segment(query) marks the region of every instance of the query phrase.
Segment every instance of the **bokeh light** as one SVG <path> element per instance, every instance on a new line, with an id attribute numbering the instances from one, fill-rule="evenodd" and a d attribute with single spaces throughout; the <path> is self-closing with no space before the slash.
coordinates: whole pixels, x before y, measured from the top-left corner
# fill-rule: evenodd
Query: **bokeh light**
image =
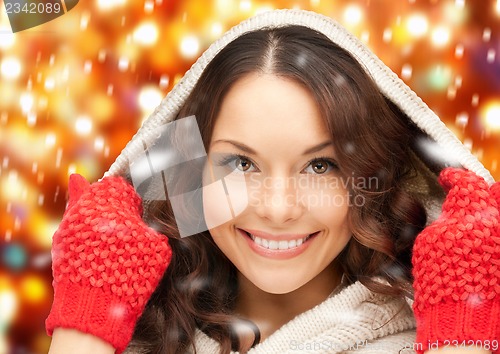
<path id="1" fill-rule="evenodd" d="M 450 34 L 449 29 L 443 26 L 439 26 L 432 31 L 432 43 L 437 46 L 440 47 L 444 46 L 449 42 L 450 38 Z"/>
<path id="2" fill-rule="evenodd" d="M 50 309 L 52 295 L 51 240 L 66 206 L 68 175 L 77 171 L 93 182 L 101 177 L 142 123 L 206 48 L 232 26 L 254 14 L 276 8 L 300 8 L 318 12 L 336 19 L 367 45 L 416 92 L 492 173 L 496 179 L 500 179 L 498 147 L 500 143 L 500 0 L 393 1 L 389 0 L 181 0 L 95 0 L 81 2 L 65 15 L 43 25 L 13 34 L 4 7 L 0 9 L 0 353 L 47 353 L 50 340 L 45 334 L 44 321 Z"/>
<path id="3" fill-rule="evenodd" d="M 500 131 L 500 99 L 492 102 L 487 103 L 482 110 L 482 119 L 484 123 L 488 130 Z"/>
<path id="4" fill-rule="evenodd" d="M 2 60 L 2 61 L 0 65 L 0 70 L 3 79 L 17 79 L 19 76 L 21 72 L 21 65 L 20 61 L 16 58 L 12 57 L 7 57 Z"/>
<path id="5" fill-rule="evenodd" d="M 426 16 L 423 14 L 414 14 L 409 17 L 407 21 L 407 28 L 410 34 L 415 37 L 421 37 L 425 35 L 427 33 L 429 25 Z"/>

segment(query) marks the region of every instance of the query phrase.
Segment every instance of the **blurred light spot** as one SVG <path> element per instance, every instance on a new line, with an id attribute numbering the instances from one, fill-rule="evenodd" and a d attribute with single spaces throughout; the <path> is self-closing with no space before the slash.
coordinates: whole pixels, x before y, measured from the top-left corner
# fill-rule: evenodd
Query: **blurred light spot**
<path id="1" fill-rule="evenodd" d="M 274 7 L 271 5 L 262 5 L 255 9 L 255 14 L 259 14 L 267 12 L 274 10 Z"/>
<path id="2" fill-rule="evenodd" d="M 2 75 L 5 79 L 17 79 L 19 76 L 21 72 L 21 65 L 20 61 L 16 58 L 12 57 L 7 57 L 2 60 L 2 61 L 0 65 L 0 71 Z"/>
<path id="3" fill-rule="evenodd" d="M 240 10 L 243 11 L 250 11 L 252 7 L 252 4 L 250 0 L 241 0 L 240 3 Z"/>
<path id="4" fill-rule="evenodd" d="M 447 88 L 450 84 L 452 80 L 452 71 L 450 67 L 446 66 L 441 66 L 439 65 L 434 68 L 430 70 L 427 76 L 430 87 L 435 90 L 443 90 Z"/>
<path id="5" fill-rule="evenodd" d="M 10 242 L 12 237 L 12 230 L 9 229 L 5 231 L 5 235 L 4 238 L 5 242 Z M 8 204 L 9 207 L 12 204 Z M 8 207 L 7 210 L 9 209 Z"/>
<path id="6" fill-rule="evenodd" d="M 456 98 L 456 95 L 457 91 L 456 87 L 450 86 L 447 91 L 447 98 L 450 100 L 452 100 Z"/>
<path id="7" fill-rule="evenodd" d="M 144 9 L 145 13 L 152 13 L 154 10 L 154 1 L 150 0 L 146 0 L 144 4 Z"/>
<path id="8" fill-rule="evenodd" d="M 126 0 L 97 0 L 97 6 L 98 6 L 100 10 L 110 10 L 116 7 L 118 7 L 124 5 L 126 2 Z"/>
<path id="9" fill-rule="evenodd" d="M 0 327 L 1 327 L 10 322 L 14 316 L 17 310 L 18 301 L 16 295 L 14 291 L 11 287 L 6 287 L 8 286 L 4 285 L 0 289 L 0 307 L 3 311 L 0 311 Z"/>
<path id="10" fill-rule="evenodd" d="M 31 110 L 32 106 L 33 108 L 34 100 L 33 95 L 30 93 L 26 92 L 20 95 L 20 103 L 22 111 L 25 113 Z"/>
<path id="11" fill-rule="evenodd" d="M 198 38 L 194 36 L 185 36 L 181 41 L 180 48 L 181 54 L 184 58 L 189 59 L 191 59 L 197 56 L 200 48 L 200 46 Z"/>
<path id="12" fill-rule="evenodd" d="M 159 86 L 162 89 L 166 89 L 168 87 L 169 83 L 169 76 L 167 75 L 163 75 L 160 77 Z"/>
<path id="13" fill-rule="evenodd" d="M 468 123 L 469 119 L 469 116 L 467 112 L 460 112 L 462 113 L 458 113 L 456 117 L 455 124 L 460 127 L 466 127 Z"/>
<path id="14" fill-rule="evenodd" d="M 212 25 L 211 31 L 213 36 L 215 37 L 219 37 L 222 35 L 223 31 L 223 27 L 221 23 L 219 22 L 214 22 Z"/>
<path id="15" fill-rule="evenodd" d="M 53 147 L 55 145 L 56 141 L 56 134 L 52 133 L 49 133 L 46 135 L 45 142 L 46 147 Z"/>
<path id="16" fill-rule="evenodd" d="M 118 66 L 119 70 L 122 71 L 126 71 L 128 69 L 129 65 L 129 59 L 126 57 L 122 57 L 119 59 Z"/>
<path id="17" fill-rule="evenodd" d="M 7 245 L 4 249 L 2 253 L 3 262 L 10 268 L 14 270 L 18 270 L 22 268 L 26 265 L 27 260 L 27 256 L 25 250 L 21 245 L 12 243 Z"/>
<path id="18" fill-rule="evenodd" d="M 457 59 L 461 59 L 463 57 L 464 51 L 464 46 L 462 44 L 458 44 L 455 49 L 455 56 Z"/>
<path id="19" fill-rule="evenodd" d="M 402 68 L 401 75 L 402 78 L 406 80 L 410 79 L 412 76 L 412 66 L 409 64 L 404 64 Z"/>
<path id="20" fill-rule="evenodd" d="M 383 33 L 383 41 L 387 43 L 391 41 L 392 39 L 393 33 L 391 29 L 390 28 L 386 28 Z"/>
<path id="21" fill-rule="evenodd" d="M 354 25 L 359 24 L 363 18 L 363 14 L 362 10 L 359 6 L 353 5 L 351 5 L 346 8 L 344 12 L 343 17 L 347 24 Z"/>
<path id="22" fill-rule="evenodd" d="M 48 292 L 44 281 L 37 276 L 29 275 L 24 278 L 21 283 L 20 288 L 23 294 L 23 296 L 28 302 L 35 303 L 39 303 L 43 301 L 48 296 Z"/>
<path id="23" fill-rule="evenodd" d="M 52 260 L 51 253 L 49 252 L 48 252 L 36 255 L 32 258 L 32 262 L 31 262 L 34 267 L 39 269 L 42 268 L 50 266 Z M 50 244 L 49 247 L 50 249 Z"/>
<path id="24" fill-rule="evenodd" d="M 498 15 L 499 13 L 500 15 L 500 0 L 497 0 L 496 4 L 495 9 Z"/>
<path id="25" fill-rule="evenodd" d="M 465 0 L 455 0 L 455 5 L 447 2 L 444 6 L 444 19 L 448 25 L 452 25 L 455 26 L 463 24 L 467 18 L 468 10 L 465 5 Z"/>
<path id="26" fill-rule="evenodd" d="M 96 137 L 94 141 L 94 149 L 97 151 L 102 151 L 104 147 L 104 138 L 102 137 Z"/>
<path id="27" fill-rule="evenodd" d="M 17 171 L 11 169 L 8 174 L 3 179 L 0 184 L 2 193 L 1 192 L 2 197 L 6 200 L 13 201 L 17 201 L 22 199 L 22 195 L 24 190 L 24 185 L 23 181 L 19 177 Z"/>
<path id="28" fill-rule="evenodd" d="M 63 153 L 63 149 L 60 147 L 59 146 L 57 150 L 56 157 L 55 166 L 57 169 L 60 168 Z"/>
<path id="29" fill-rule="evenodd" d="M 133 39 L 135 42 L 145 46 L 150 46 L 156 43 L 158 36 L 158 31 L 157 27 L 154 23 L 150 22 L 140 24 L 134 31 L 133 34 Z"/>
<path id="30" fill-rule="evenodd" d="M 80 135 L 88 135 L 92 130 L 92 120 L 87 116 L 81 116 L 76 119 L 75 126 L 75 128 L 76 132 Z"/>
<path id="31" fill-rule="evenodd" d="M 482 38 L 484 42 L 489 42 L 491 38 L 491 29 L 487 27 L 487 28 L 484 29 L 483 32 Z"/>
<path id="32" fill-rule="evenodd" d="M 55 81 L 53 77 L 47 77 L 45 81 L 44 86 L 47 91 L 52 91 L 55 87 Z"/>
<path id="33" fill-rule="evenodd" d="M 148 113 L 153 112 L 155 108 L 159 105 L 164 95 L 155 87 L 146 87 L 141 90 L 138 99 L 139 105 L 143 111 Z"/>
<path id="34" fill-rule="evenodd" d="M 492 63 L 494 62 L 496 57 L 496 53 L 495 49 L 489 49 L 487 53 L 487 61 L 488 63 Z"/>
<path id="35" fill-rule="evenodd" d="M 10 26 L 6 25 L 0 25 L 0 48 L 5 49 L 7 49 L 11 47 L 15 42 L 15 38 L 14 34 L 13 34 Z"/>
<path id="36" fill-rule="evenodd" d="M 92 61 L 90 60 L 86 60 L 84 63 L 83 72 L 86 74 L 90 74 L 92 70 Z"/>
<path id="37" fill-rule="evenodd" d="M 478 94 L 474 94 L 472 97 L 471 101 L 471 105 L 474 107 L 478 105 L 479 101 L 479 96 Z"/>
<path id="38" fill-rule="evenodd" d="M 81 16 L 80 21 L 80 30 L 84 31 L 85 30 L 87 29 L 90 19 L 90 12 L 86 11 L 84 11 Z M 112 1 L 108 1 L 106 2 L 110 2 Z"/>
<path id="39" fill-rule="evenodd" d="M 76 165 L 73 163 L 72 163 L 68 165 L 68 175 L 70 175 L 76 173 Z"/>
<path id="40" fill-rule="evenodd" d="M 449 30 L 445 27 L 437 27 L 432 33 L 432 41 L 435 46 L 441 47 L 445 45 L 449 42 L 450 38 L 450 34 Z"/>
<path id="41" fill-rule="evenodd" d="M 491 130 L 500 130 L 500 101 L 494 101 L 486 104 L 482 110 L 481 108 L 481 113 L 482 119 L 487 128 Z"/>
<path id="42" fill-rule="evenodd" d="M 7 340 L 7 336 L 4 335 L 2 331 L 0 331 L 0 353 L 7 353 L 11 352 L 11 349 L 9 344 Z M 0 306 L 2 306 L 1 302 L 0 301 Z M 1 326 L 1 321 L 0 324 Z M 1 293 L 0 295 L 1 297 Z"/>
<path id="43" fill-rule="evenodd" d="M 408 19 L 406 26 L 408 31 L 412 36 L 416 37 L 420 37 L 426 34 L 428 30 L 428 21 L 426 17 L 424 15 L 420 14 L 415 14 L 411 16 Z"/>
<path id="44" fill-rule="evenodd" d="M 98 56 L 98 61 L 102 63 L 103 62 L 106 60 L 107 54 L 106 50 L 105 49 L 101 49 L 100 51 L 99 49 Z"/>
<path id="45" fill-rule="evenodd" d="M 368 43 L 370 38 L 370 32 L 368 31 L 363 31 L 361 34 L 361 39 L 364 43 Z"/>
<path id="46" fill-rule="evenodd" d="M 31 111 L 27 113 L 27 125 L 30 127 L 34 127 L 32 126 L 36 125 L 37 120 L 37 116 L 36 112 Z"/>
<path id="47" fill-rule="evenodd" d="M 311 6 L 316 7 L 320 5 L 320 0 L 310 0 L 310 2 Z"/>

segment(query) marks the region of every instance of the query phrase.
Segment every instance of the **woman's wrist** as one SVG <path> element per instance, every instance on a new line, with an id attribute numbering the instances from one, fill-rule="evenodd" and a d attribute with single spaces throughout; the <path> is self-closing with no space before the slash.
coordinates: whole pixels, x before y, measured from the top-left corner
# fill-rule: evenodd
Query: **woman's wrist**
<path id="1" fill-rule="evenodd" d="M 115 354 L 115 349 L 111 345 L 100 338 L 74 329 L 60 328 L 56 328 L 53 333 L 51 345 L 49 350 L 49 354 L 61 354 L 65 353 L 80 354 L 88 353 L 99 354 Z"/>

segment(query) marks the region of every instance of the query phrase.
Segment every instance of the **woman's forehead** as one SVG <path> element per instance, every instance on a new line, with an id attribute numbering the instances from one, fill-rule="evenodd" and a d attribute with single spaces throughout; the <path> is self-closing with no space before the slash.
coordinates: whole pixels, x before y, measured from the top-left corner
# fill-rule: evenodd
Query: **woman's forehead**
<path id="1" fill-rule="evenodd" d="M 323 139 L 327 139 L 330 135 L 326 128 L 326 123 L 322 117 L 317 104 L 314 98 L 305 87 L 292 80 L 270 74 L 250 74 L 240 79 L 234 84 L 225 97 L 215 123 L 212 139 L 242 138 L 246 140 L 257 139 L 275 139 L 279 136 L 294 137 L 296 142 Z"/>

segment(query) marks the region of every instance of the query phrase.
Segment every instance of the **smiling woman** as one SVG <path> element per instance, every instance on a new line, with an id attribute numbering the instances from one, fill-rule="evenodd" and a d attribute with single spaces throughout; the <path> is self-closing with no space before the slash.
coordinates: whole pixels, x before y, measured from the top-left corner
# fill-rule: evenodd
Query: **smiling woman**
<path id="1" fill-rule="evenodd" d="M 390 74 L 363 46 L 332 21 L 315 14 L 289 10 L 263 14 L 235 28 L 207 51 L 139 132 L 103 180 L 90 186 L 75 176 L 67 215 L 54 239 L 56 297 L 47 324 L 49 332 L 57 327 L 70 327 L 102 338 L 126 353 L 289 353 L 307 348 L 324 353 L 427 351 L 444 347 L 450 341 L 474 341 L 477 350 L 498 350 L 498 322 L 492 314 L 499 310 L 498 270 L 489 264 L 500 255 L 498 203 L 500 196 L 498 183 L 490 188 L 482 177 L 492 177 L 398 78 Z M 140 210 L 139 197 L 119 174 L 133 180 L 129 166 L 149 145 L 149 165 L 158 162 L 151 152 L 164 146 L 159 140 L 168 136 L 172 145 L 191 138 L 178 127 L 166 135 L 158 134 L 158 126 L 170 120 L 180 124 L 186 116 L 195 117 L 207 155 L 198 163 L 174 164 L 188 173 L 180 174 L 154 167 L 170 198 L 151 197 L 157 186 L 153 182 Z M 475 172 L 442 167 L 450 163 L 425 154 L 421 144 L 457 150 L 458 163 Z M 206 229 L 186 238 L 178 228 L 188 220 Z M 175 209 L 172 200 L 182 200 L 182 209 Z M 174 184 L 189 192 L 179 196 Z M 170 150 L 165 150 L 165 159 L 173 159 Z M 74 266 L 88 260 L 88 268 Z M 444 199 L 444 213 L 437 217 Z"/>

